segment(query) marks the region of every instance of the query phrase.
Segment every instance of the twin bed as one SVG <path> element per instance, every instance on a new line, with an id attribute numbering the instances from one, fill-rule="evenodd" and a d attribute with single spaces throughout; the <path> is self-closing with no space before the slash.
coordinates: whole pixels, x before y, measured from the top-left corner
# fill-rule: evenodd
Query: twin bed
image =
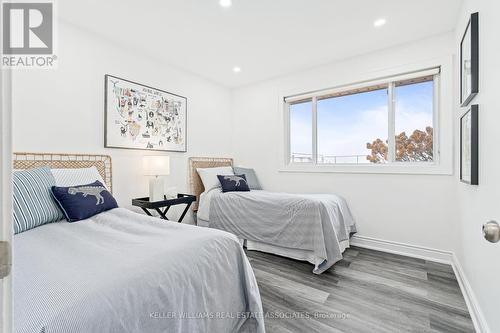
<path id="1" fill-rule="evenodd" d="M 220 188 L 205 189 L 202 178 L 197 174 L 199 169 L 233 166 L 233 160 L 228 158 L 190 158 L 191 191 L 199 198 L 199 204 L 193 208 L 197 211 L 197 225 L 223 230 L 235 234 L 248 249 L 261 251 L 310 262 L 314 265 L 313 273 L 320 274 L 342 258 L 342 254 L 349 245 L 350 236 L 356 232 L 355 222 L 345 200 L 337 195 L 329 194 L 293 194 L 255 190 L 247 192 L 229 192 L 223 193 Z"/>
<path id="2" fill-rule="evenodd" d="M 251 268 L 244 252 L 236 238 L 221 231 L 174 223 L 169 223 L 121 208 L 116 208 L 80 222 L 70 223 L 64 221 L 47 224 L 14 236 L 14 323 L 16 332 L 62 332 L 118 332 L 264 332 L 260 294 Z"/>
<path id="3" fill-rule="evenodd" d="M 308 261 L 314 265 L 313 273 L 320 274 L 342 258 L 342 253 L 349 244 L 349 236 L 356 228 L 347 204 L 342 198 L 332 195 L 296 195 L 263 191 L 221 193 L 220 189 L 204 190 L 197 168 L 232 166 L 232 159 L 190 158 L 191 190 L 199 197 L 199 207 L 195 206 L 199 226 L 171 223 L 122 208 L 115 208 L 71 224 L 65 220 L 44 224 L 16 234 L 13 241 L 14 315 L 14 332 L 222 332 L 265 332 L 264 317 L 258 286 L 251 267 L 243 249 L 242 243 L 250 250 L 257 250 Z M 70 182 L 82 168 L 95 168 L 108 190 L 112 190 L 111 161 L 110 156 L 96 155 L 15 154 L 14 170 L 48 167 L 65 182 Z"/>

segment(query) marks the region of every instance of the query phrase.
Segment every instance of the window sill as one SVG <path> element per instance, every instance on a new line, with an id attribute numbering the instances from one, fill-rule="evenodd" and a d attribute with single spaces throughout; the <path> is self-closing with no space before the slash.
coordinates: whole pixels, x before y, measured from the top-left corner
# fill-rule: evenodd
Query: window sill
<path id="1" fill-rule="evenodd" d="M 339 173 L 376 174 L 392 174 L 415 175 L 453 175 L 453 171 L 451 167 L 447 167 L 442 165 L 429 163 L 424 165 L 415 165 L 407 164 L 397 165 L 393 164 L 379 165 L 358 165 L 354 164 L 340 165 L 318 165 L 293 163 L 295 164 L 288 164 L 277 171 L 287 173 Z"/>

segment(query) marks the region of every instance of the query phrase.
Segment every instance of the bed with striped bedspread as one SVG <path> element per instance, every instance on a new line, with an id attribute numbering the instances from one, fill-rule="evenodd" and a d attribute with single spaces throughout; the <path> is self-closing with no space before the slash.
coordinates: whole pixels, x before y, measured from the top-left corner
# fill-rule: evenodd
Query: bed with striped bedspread
<path id="1" fill-rule="evenodd" d="M 43 225 L 16 235 L 14 239 L 14 327 L 16 333 L 87 332 L 264 332 L 261 300 L 254 275 L 245 254 L 236 237 L 221 231 L 174 223 L 169 223 L 121 208 L 117 208 L 73 224 L 63 221 Z"/>

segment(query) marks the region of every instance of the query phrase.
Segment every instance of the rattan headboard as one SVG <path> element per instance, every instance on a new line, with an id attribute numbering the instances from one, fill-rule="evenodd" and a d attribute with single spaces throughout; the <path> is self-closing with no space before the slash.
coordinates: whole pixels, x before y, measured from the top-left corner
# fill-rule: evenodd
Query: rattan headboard
<path id="1" fill-rule="evenodd" d="M 26 169 L 47 166 L 51 168 L 67 168 L 71 169 L 84 168 L 95 166 L 105 182 L 111 193 L 112 189 L 112 166 L 111 157 L 107 155 L 79 154 L 67 154 L 45 153 L 14 153 L 13 160 L 13 169 Z"/>
<path id="2" fill-rule="evenodd" d="M 200 168 L 205 168 L 227 166 L 233 166 L 233 158 L 221 158 L 199 157 L 190 157 L 189 160 L 190 189 L 192 194 L 196 195 L 197 200 L 192 206 L 194 211 L 197 211 L 198 207 L 199 199 L 200 194 L 204 192 L 204 187 L 200 177 L 195 169 Z"/>

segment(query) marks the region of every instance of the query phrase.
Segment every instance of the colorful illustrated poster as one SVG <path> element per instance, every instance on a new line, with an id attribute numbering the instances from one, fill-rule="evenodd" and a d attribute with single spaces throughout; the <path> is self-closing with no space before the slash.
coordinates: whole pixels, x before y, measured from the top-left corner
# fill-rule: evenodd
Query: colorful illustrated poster
<path id="1" fill-rule="evenodd" d="M 105 75 L 105 147 L 154 150 L 186 152 L 187 148 L 186 142 L 187 104 L 187 98 L 109 75 Z"/>

